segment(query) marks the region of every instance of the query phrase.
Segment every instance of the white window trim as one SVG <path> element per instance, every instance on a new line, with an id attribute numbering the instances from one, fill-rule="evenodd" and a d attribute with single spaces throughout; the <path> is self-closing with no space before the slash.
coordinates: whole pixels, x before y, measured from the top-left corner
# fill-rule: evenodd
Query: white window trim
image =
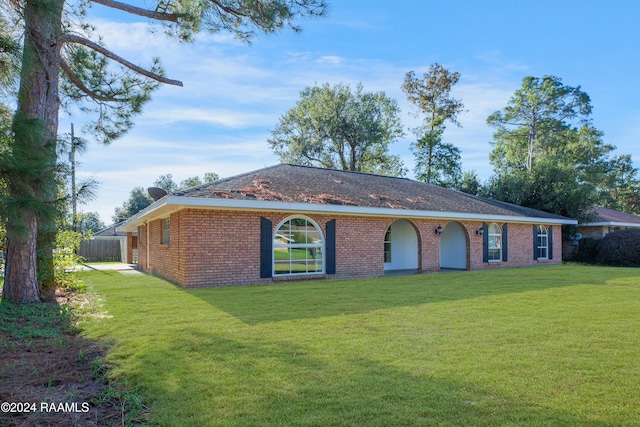
<path id="1" fill-rule="evenodd" d="M 536 246 L 536 250 L 538 253 L 537 260 L 548 260 L 549 250 L 549 240 L 548 235 L 549 237 L 548 228 L 543 225 L 537 225 Z M 539 250 L 544 247 L 546 255 L 544 256 L 539 256 Z M 542 242 L 542 237 L 544 237 L 547 245 L 538 245 L 538 242 Z M 544 233 L 540 232 L 541 228 L 544 229 Z"/>
<path id="2" fill-rule="evenodd" d="M 317 222 L 307 216 L 301 215 L 293 215 L 286 218 L 279 223 L 275 229 L 273 236 L 272 253 L 272 276 L 275 277 L 299 276 L 310 275 L 318 275 L 325 274 L 326 270 L 326 239 L 322 229 Z M 312 247 L 321 248 L 322 260 L 321 271 L 307 272 L 276 273 L 276 261 L 275 252 L 276 248 L 309 248 Z M 320 235 L 321 242 L 317 244 L 280 244 L 275 242 L 278 231 L 287 221 L 290 221 L 294 219 L 304 219 L 314 226 Z"/>

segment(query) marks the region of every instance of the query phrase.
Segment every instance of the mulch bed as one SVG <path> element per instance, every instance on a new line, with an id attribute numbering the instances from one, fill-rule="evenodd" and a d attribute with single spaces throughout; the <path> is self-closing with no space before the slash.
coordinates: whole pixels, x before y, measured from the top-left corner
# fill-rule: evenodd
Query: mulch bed
<path id="1" fill-rule="evenodd" d="M 131 420 L 125 421 L 125 402 L 120 398 L 121 394 L 112 392 L 105 378 L 104 365 L 95 361 L 103 360 L 105 352 L 100 346 L 78 335 L 63 334 L 55 338 L 45 338 L 17 339 L 0 330 L 0 404 L 4 403 L 4 411 L 0 411 L 0 426 L 100 426 L 131 425 Z M 13 404 L 29 403 L 28 412 L 17 412 L 20 407 L 15 406 L 7 411 L 6 402 Z M 56 292 L 58 302 L 65 302 L 75 296 Z M 144 420 L 138 420 L 133 424 L 140 424 Z"/>

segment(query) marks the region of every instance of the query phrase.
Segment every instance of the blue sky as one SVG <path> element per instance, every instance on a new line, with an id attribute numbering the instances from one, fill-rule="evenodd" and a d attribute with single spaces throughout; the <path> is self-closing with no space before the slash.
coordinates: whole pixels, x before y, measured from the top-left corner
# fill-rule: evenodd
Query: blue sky
<path id="1" fill-rule="evenodd" d="M 302 34 L 289 31 L 257 37 L 249 47 L 224 34 L 199 34 L 194 44 L 181 44 L 150 31 L 159 27 L 95 5 L 89 14 L 110 49 L 140 65 L 149 64 L 154 56 L 160 56 L 168 77 L 184 81 L 184 88 L 166 86 L 157 91 L 129 134 L 106 147 L 93 142 L 81 159 L 80 173 L 100 181 L 96 200 L 79 207 L 82 211 L 97 211 L 104 222 L 109 223 L 115 207 L 122 205 L 134 186 L 149 187 L 160 174 L 172 173 L 175 181 L 213 171 L 225 177 L 279 163 L 265 142 L 281 116 L 299 100 L 299 92 L 308 86 L 325 83 L 363 84 L 365 91 L 382 91 L 399 102 L 404 127 L 413 128 L 419 122 L 409 114 L 416 111 L 400 89 L 405 72 L 412 70 L 420 75 L 436 62 L 462 75 L 452 94 L 463 101 L 467 111 L 459 116 L 461 128 L 450 125 L 445 133 L 445 140 L 461 148 L 463 170 L 475 169 L 482 181 L 492 174 L 488 159 L 492 130 L 484 123 L 489 114 L 504 107 L 525 76 L 555 75 L 568 86 L 579 86 L 591 96 L 593 125 L 605 133 L 604 141 L 618 147 L 615 154 L 630 154 L 640 167 L 640 87 L 637 82 L 640 71 L 640 2 L 628 0 L 605 3 L 593 0 L 517 1 L 498 0 L 481 2 L 476 0 L 428 1 L 329 0 L 332 5 L 326 18 L 302 21 Z M 412 135 L 408 130 L 405 137 L 392 144 L 389 151 L 402 157 L 406 167 L 413 170 Z M 59 133 L 67 133 L 72 120 L 78 129 L 85 118 L 61 116 Z"/>

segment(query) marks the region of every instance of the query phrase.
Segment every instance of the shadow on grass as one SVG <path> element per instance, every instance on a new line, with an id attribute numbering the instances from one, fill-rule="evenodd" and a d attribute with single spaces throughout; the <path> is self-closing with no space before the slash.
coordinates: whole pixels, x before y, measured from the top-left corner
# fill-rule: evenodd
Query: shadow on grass
<path id="1" fill-rule="evenodd" d="M 640 277 L 640 270 L 573 266 L 543 267 L 450 273 L 355 279 L 281 283 L 268 285 L 189 290 L 185 291 L 248 324 L 252 324 L 350 314 L 366 313 L 374 310 L 476 298 L 495 295 L 529 292 L 582 284 L 603 284 L 614 277 Z"/>
<path id="2" fill-rule="evenodd" d="M 304 349 L 285 342 L 240 341 L 195 331 L 173 342 L 157 342 L 137 357 L 141 377 L 154 381 L 143 385 L 153 396 L 156 421 L 163 425 L 250 425 L 273 426 L 291 425 L 320 426 L 426 426 L 494 426 L 499 425 L 609 427 L 613 425 L 532 404 L 518 401 L 499 390 L 488 390 L 478 385 L 422 373 L 409 373 L 365 358 L 321 359 L 306 354 Z M 163 371 L 161 360 L 173 360 L 180 368 L 172 372 Z"/>

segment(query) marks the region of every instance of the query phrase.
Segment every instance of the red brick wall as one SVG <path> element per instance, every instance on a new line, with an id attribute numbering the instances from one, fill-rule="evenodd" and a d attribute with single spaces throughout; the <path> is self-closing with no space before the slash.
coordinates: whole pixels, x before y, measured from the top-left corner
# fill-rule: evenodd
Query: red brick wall
<path id="1" fill-rule="evenodd" d="M 577 232 L 582 234 L 582 238 L 588 238 L 601 239 L 606 235 L 608 231 L 608 227 L 600 226 L 592 226 L 590 227 L 578 227 Z"/>
<path id="2" fill-rule="evenodd" d="M 171 215 L 171 242 L 166 245 L 161 244 L 161 220 L 153 221 L 139 229 L 142 238 L 138 248 L 139 268 L 186 287 L 224 286 L 229 285 L 270 283 L 275 281 L 307 279 L 311 276 L 281 276 L 268 279 L 260 279 L 260 216 L 272 220 L 273 232 L 283 220 L 292 215 L 284 213 L 224 211 L 185 209 Z M 307 216 L 318 224 L 325 234 L 327 221 L 336 219 L 336 274 L 312 276 L 338 278 L 378 276 L 384 274 L 383 251 L 385 232 L 396 218 L 342 216 L 320 214 Z M 467 269 L 519 267 L 543 264 L 560 264 L 562 247 L 560 226 L 553 226 L 554 260 L 533 261 L 533 233 L 531 224 L 508 224 L 508 262 L 483 263 L 483 238 L 475 232 L 482 226 L 482 222 L 475 221 L 461 222 L 467 238 Z M 418 234 L 419 258 L 419 272 L 437 272 L 440 268 L 440 236 L 435 233 L 436 226 L 445 227 L 448 221 L 438 220 L 408 219 Z M 147 249 L 151 262 L 147 265 Z"/>

